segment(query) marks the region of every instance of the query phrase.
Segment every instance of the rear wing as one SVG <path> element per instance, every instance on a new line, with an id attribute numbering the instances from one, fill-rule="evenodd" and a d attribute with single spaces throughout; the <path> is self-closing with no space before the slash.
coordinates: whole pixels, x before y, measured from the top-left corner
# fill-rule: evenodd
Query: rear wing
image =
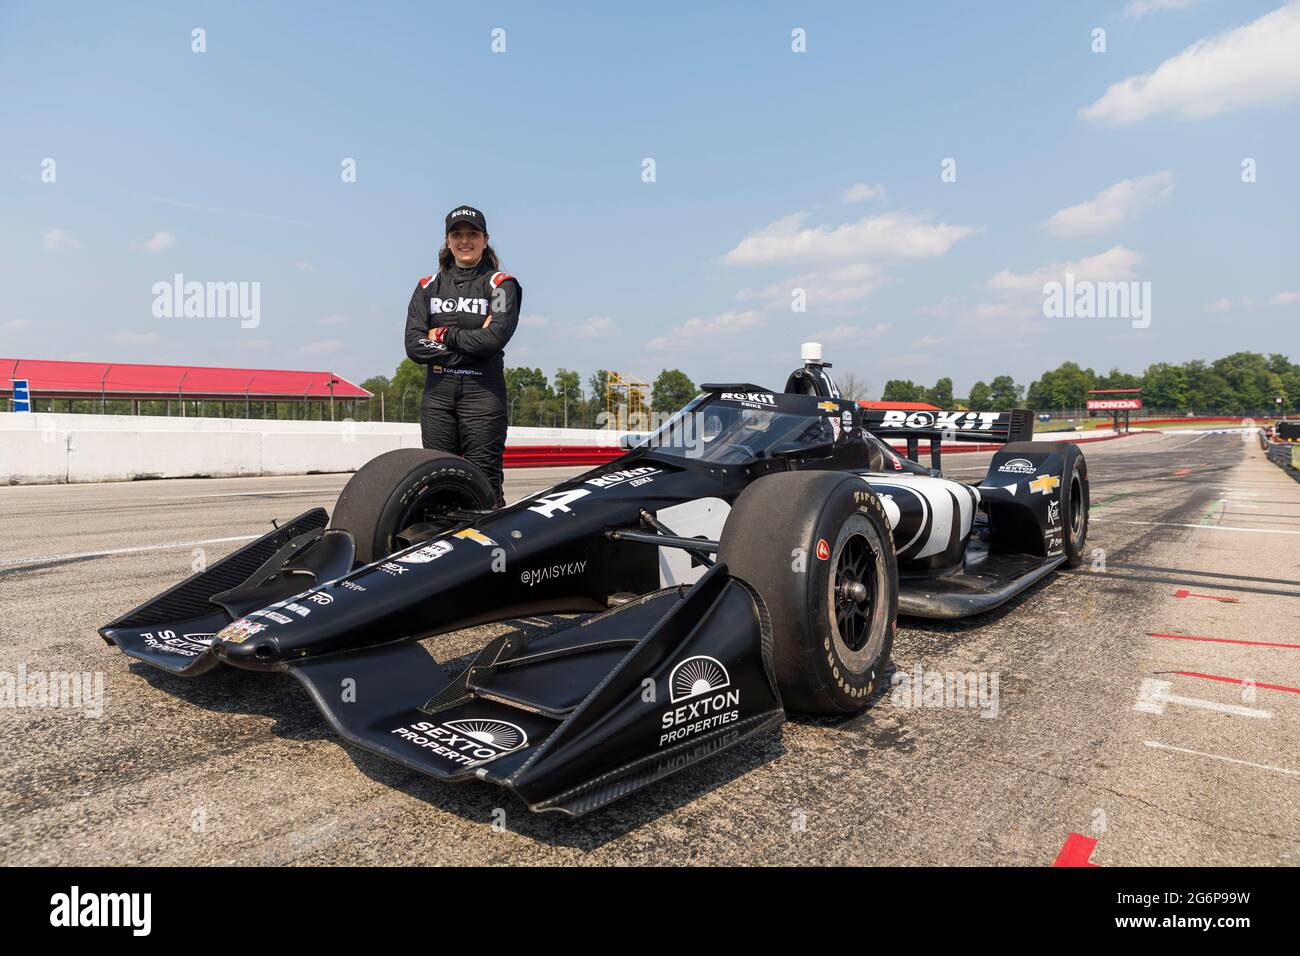
<path id="1" fill-rule="evenodd" d="M 931 467 L 939 468 L 940 445 L 944 442 L 1004 443 L 1033 440 L 1034 411 L 1022 409 L 1002 412 L 923 410 L 864 407 L 861 412 L 864 429 L 882 439 L 907 439 L 907 458 L 917 461 L 919 440 L 930 441 Z"/>

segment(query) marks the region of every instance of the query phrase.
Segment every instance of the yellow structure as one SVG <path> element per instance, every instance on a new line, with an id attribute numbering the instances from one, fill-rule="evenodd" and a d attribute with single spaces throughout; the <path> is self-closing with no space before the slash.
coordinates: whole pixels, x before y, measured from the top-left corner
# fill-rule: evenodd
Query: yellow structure
<path id="1" fill-rule="evenodd" d="M 608 373 L 605 401 L 606 417 L 606 427 L 615 430 L 643 430 L 649 428 L 650 412 L 648 397 L 649 384 L 634 376 L 612 371 Z"/>

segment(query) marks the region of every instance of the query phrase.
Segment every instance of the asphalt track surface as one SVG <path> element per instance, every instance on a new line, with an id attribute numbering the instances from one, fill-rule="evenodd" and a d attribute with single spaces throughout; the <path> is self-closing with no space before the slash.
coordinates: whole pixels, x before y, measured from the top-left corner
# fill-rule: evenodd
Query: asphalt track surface
<path id="1" fill-rule="evenodd" d="M 508 792 L 486 784 L 444 785 L 341 743 L 291 677 L 223 668 L 189 681 L 131 662 L 99 639 L 94 628 L 188 574 L 199 548 L 213 561 L 279 519 L 334 500 L 347 475 L 0 488 L 0 672 L 102 672 L 105 682 L 102 717 L 69 708 L 0 708 L 0 863 L 129 864 L 1051 864 L 1068 842 L 1098 865 L 1300 864 L 1300 487 L 1238 436 L 1172 433 L 1084 445 L 1092 479 L 1092 563 L 1049 579 L 997 611 L 960 623 L 901 621 L 893 656 L 898 672 L 974 673 L 997 681 L 997 706 L 926 706 L 926 697 L 887 688 L 862 715 L 839 721 L 803 718 L 581 819 L 532 814 Z M 517 624 L 474 628 L 425 642 L 440 660 L 459 666 L 489 638 Z M 506 483 L 512 501 L 577 469 L 514 471 Z M 970 481 L 982 477 L 988 454 L 949 455 L 947 474 Z"/>

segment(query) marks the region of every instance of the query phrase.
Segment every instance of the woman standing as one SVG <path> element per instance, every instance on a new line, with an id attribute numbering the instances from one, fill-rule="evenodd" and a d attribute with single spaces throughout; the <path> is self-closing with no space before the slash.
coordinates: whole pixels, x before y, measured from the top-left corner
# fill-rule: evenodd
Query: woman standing
<path id="1" fill-rule="evenodd" d="M 473 207 L 459 206 L 446 216 L 445 242 L 439 254 L 439 271 L 420 280 L 409 304 L 405 335 L 406 355 L 428 369 L 421 404 L 422 446 L 461 455 L 484 471 L 494 487 L 498 507 L 503 507 L 503 457 L 507 426 L 504 350 L 518 324 L 523 290 L 516 279 L 500 270 L 499 260 L 489 243 L 484 215 Z"/>

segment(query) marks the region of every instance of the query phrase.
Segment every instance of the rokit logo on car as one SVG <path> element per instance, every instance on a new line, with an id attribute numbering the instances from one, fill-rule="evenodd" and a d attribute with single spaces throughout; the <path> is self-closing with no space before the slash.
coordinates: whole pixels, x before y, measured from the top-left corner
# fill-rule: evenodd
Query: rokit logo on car
<path id="1" fill-rule="evenodd" d="M 522 571 L 520 581 L 530 587 L 549 580 L 583 574 L 587 564 L 586 560 L 567 563 L 559 563 L 544 567 Z"/>
<path id="2" fill-rule="evenodd" d="M 682 740 L 733 722 L 739 719 L 740 691 L 732 687 L 729 675 L 724 665 L 714 658 L 704 655 L 696 655 L 679 662 L 671 671 L 668 679 L 670 702 L 676 706 L 661 714 L 659 746 Z"/>
<path id="3" fill-rule="evenodd" d="M 1048 505 L 1047 513 L 1049 524 L 1055 528 L 1060 525 L 1060 504 L 1058 500 L 1049 500 Z"/>
<path id="4" fill-rule="evenodd" d="M 994 412 L 930 412 L 926 411 L 910 412 L 902 410 L 890 410 L 885 412 L 882 418 L 881 427 L 888 428 L 904 428 L 967 431 L 990 431 L 1002 413 Z"/>
<path id="5" fill-rule="evenodd" d="M 429 750 L 453 764 L 466 768 L 476 767 L 528 746 L 529 740 L 527 733 L 516 724 L 494 719 L 461 719 L 442 722 L 421 721 L 395 729 L 391 732 L 414 745 Z"/>
<path id="6" fill-rule="evenodd" d="M 720 396 L 721 400 L 737 402 L 747 406 L 775 408 L 777 404 L 773 393 L 754 393 L 722 392 Z"/>
<path id="7" fill-rule="evenodd" d="M 1008 461 L 1002 464 L 998 469 L 1000 473 L 1004 473 L 1023 474 L 1027 475 L 1032 474 L 1036 471 L 1036 466 L 1027 459 L 1017 458 Z"/>
<path id="8" fill-rule="evenodd" d="M 651 476 L 661 473 L 661 469 L 647 466 L 612 472 L 588 480 L 584 483 L 601 489 L 625 483 L 633 487 L 647 483 L 652 480 Z"/>

